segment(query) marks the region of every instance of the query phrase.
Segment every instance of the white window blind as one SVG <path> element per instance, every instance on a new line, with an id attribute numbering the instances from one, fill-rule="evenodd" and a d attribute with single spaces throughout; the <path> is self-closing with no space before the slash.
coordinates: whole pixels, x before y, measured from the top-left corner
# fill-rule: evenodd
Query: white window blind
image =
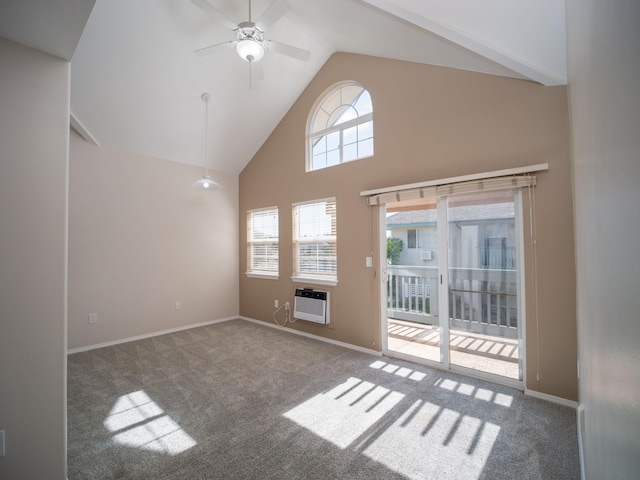
<path id="1" fill-rule="evenodd" d="M 443 195 L 448 195 L 496 190 L 509 188 L 532 187 L 536 185 L 536 177 L 527 173 L 548 170 L 548 164 L 540 164 L 531 166 L 444 179 L 362 192 L 360 196 L 367 196 L 369 205 L 375 205 L 412 200 Z"/>
<path id="2" fill-rule="evenodd" d="M 277 276 L 279 269 L 279 219 L 277 206 L 267 208 L 252 210 L 247 212 L 247 266 L 248 274 L 255 274 L 271 276 Z"/>
<path id="3" fill-rule="evenodd" d="M 401 190 L 373 195 L 369 196 L 369 205 L 375 205 L 438 196 L 496 190 L 510 188 L 535 186 L 535 176 L 516 176 L 490 179 L 479 181 L 466 182 Z"/>
<path id="4" fill-rule="evenodd" d="M 336 202 L 334 198 L 304 203 L 294 204 L 292 209 L 293 227 L 293 278 L 306 278 L 330 281 L 337 281 L 337 261 Z"/>

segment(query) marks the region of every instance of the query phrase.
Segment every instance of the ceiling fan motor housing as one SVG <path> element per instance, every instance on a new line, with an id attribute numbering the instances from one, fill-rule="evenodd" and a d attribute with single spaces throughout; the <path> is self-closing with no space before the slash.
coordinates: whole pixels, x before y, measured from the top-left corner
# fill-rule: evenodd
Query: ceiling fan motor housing
<path id="1" fill-rule="evenodd" d="M 236 32 L 238 41 L 241 41 L 247 39 L 253 40 L 261 44 L 264 40 L 263 32 L 252 22 L 243 22 L 238 25 Z"/>
<path id="2" fill-rule="evenodd" d="M 252 22 L 243 22 L 238 25 L 236 33 L 238 43 L 236 45 L 236 49 L 241 58 L 247 61 L 252 62 L 258 61 L 264 56 L 264 39 L 263 32 Z"/>

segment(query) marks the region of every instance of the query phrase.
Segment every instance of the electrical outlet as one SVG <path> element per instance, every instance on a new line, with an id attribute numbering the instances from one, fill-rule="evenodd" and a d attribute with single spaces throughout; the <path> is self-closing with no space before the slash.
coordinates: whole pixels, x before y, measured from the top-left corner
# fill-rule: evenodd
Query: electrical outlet
<path id="1" fill-rule="evenodd" d="M 290 310 L 290 306 L 289 302 L 286 302 L 285 305 L 285 311 L 289 311 Z"/>
<path id="2" fill-rule="evenodd" d="M 176 301 L 175 304 L 175 308 L 176 310 L 180 310 L 181 308 L 181 303 L 180 301 Z"/>
<path id="3" fill-rule="evenodd" d="M 279 306 L 279 302 L 276 298 L 274 301 L 274 308 L 278 308 Z"/>
<path id="4" fill-rule="evenodd" d="M 90 313 L 88 316 L 88 320 L 89 324 L 93 324 L 97 323 L 97 313 Z"/>

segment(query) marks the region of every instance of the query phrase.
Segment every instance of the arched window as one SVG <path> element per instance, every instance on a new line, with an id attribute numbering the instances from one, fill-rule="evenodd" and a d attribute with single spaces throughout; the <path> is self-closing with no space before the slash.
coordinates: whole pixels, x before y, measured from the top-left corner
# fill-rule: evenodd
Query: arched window
<path id="1" fill-rule="evenodd" d="M 307 158 L 306 171 L 312 171 L 371 156 L 374 152 L 373 131 L 373 111 L 371 98 L 369 92 L 356 82 L 341 82 L 327 90 L 324 95 L 320 97 L 310 115 L 307 126 Z"/>

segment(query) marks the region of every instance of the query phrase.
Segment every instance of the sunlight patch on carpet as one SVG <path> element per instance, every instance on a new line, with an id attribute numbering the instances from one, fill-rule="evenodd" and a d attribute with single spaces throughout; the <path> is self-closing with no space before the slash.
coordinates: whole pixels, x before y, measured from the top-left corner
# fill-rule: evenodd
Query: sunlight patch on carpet
<path id="1" fill-rule="evenodd" d="M 494 403 L 508 408 L 511 407 L 513 400 L 513 396 L 502 393 L 489 390 L 485 388 L 478 388 L 472 385 L 448 379 L 440 379 L 434 384 L 437 386 L 446 390 L 473 397 L 477 399 Z"/>
<path id="2" fill-rule="evenodd" d="M 413 479 L 435 478 L 440 479 L 477 479 L 481 477 L 485 465 L 500 431 L 499 426 L 445 407 L 418 400 L 364 449 L 363 453 L 370 458 L 401 474 Z"/>
<path id="3" fill-rule="evenodd" d="M 120 396 L 102 424 L 113 434 L 112 439 L 115 443 L 126 446 L 171 455 L 176 455 L 194 447 L 198 443 L 191 437 L 142 390 Z"/>
<path id="4" fill-rule="evenodd" d="M 351 377 L 345 382 L 326 392 L 317 395 L 285 413 L 285 417 L 308 429 L 315 434 L 341 448 L 346 448 L 362 435 L 403 399 L 405 395 L 357 378 Z"/>
<path id="5" fill-rule="evenodd" d="M 406 367 L 403 367 L 390 363 L 379 360 L 377 360 L 370 365 L 371 368 L 383 371 L 392 374 L 396 375 L 416 381 L 421 381 L 427 376 L 423 373 Z"/>

